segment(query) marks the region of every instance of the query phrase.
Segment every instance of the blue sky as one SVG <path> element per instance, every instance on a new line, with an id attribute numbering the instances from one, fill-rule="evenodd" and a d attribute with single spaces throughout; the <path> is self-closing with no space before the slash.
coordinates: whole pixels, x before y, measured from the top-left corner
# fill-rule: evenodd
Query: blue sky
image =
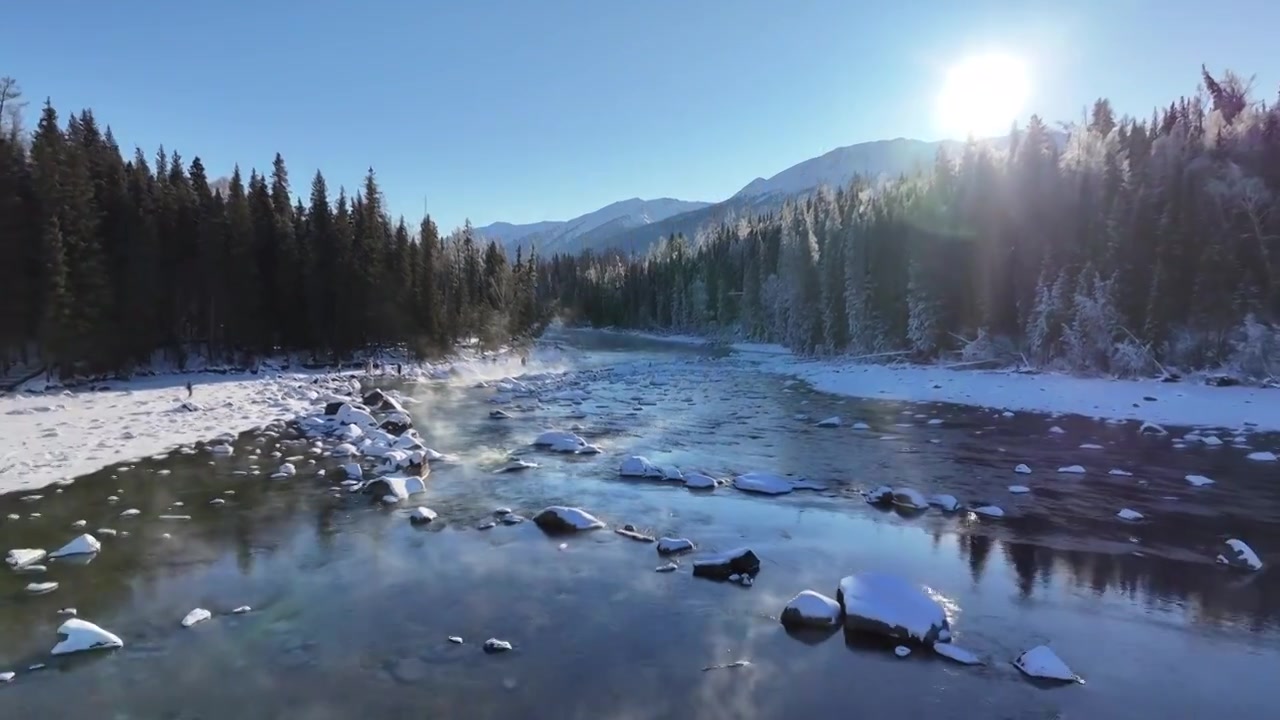
<path id="1" fill-rule="evenodd" d="M 1280 1 L 1236 0 L 1216 7 L 1201 0 L 1079 0 L 1075 2 L 915 0 L 867 4 L 853 0 L 676 0 L 612 1 L 234 0 L 211 3 L 146 0 L 39 0 L 6 6 L 0 72 L 18 78 L 34 106 L 48 95 L 62 112 L 90 106 L 127 150 L 138 144 L 151 154 L 159 144 L 203 159 L 211 175 L 228 174 L 233 162 L 266 169 L 277 150 L 285 156 L 296 192 L 306 193 L 314 169 L 322 168 L 331 188 L 357 186 L 367 166 L 374 166 L 393 212 L 418 219 L 425 199 L 441 225 L 568 218 L 630 196 L 723 200 L 758 175 L 767 176 L 840 145 L 901 136 L 933 140 L 945 134 L 934 107 L 947 68 L 971 53 L 994 50 L 1022 57 L 1030 68 L 1029 108 L 1051 120 L 1073 120 L 1097 96 L 1109 96 L 1120 110 L 1142 115 L 1195 87 L 1201 62 L 1256 76 L 1258 95 L 1274 102 L 1280 71 L 1273 30 L 1280 22 Z"/>

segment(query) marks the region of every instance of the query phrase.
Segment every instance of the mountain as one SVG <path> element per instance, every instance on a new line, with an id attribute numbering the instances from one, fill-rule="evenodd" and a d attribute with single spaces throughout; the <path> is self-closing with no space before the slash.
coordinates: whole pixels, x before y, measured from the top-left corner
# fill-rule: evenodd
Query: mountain
<path id="1" fill-rule="evenodd" d="M 891 140 L 868 142 L 837 148 L 817 157 L 799 163 L 767 179 L 757 178 L 741 189 L 734 197 L 760 199 L 772 196 L 788 197 L 809 192 L 821 186 L 844 187 L 856 176 L 876 180 L 892 178 L 902 174 L 910 174 L 933 167 L 938 149 L 943 148 L 954 158 L 963 150 L 963 144 L 955 141 L 928 142 L 903 138 Z"/>
<path id="2" fill-rule="evenodd" d="M 662 198 L 650 200 L 634 198 L 613 203 L 590 213 L 565 221 L 546 221 L 520 225 L 498 222 L 475 229 L 478 236 L 498 241 L 511 253 L 518 246 L 536 245 L 539 254 L 545 256 L 557 253 L 576 253 L 587 247 L 598 247 L 597 241 L 629 230 L 658 222 L 670 217 L 707 207 L 711 203 Z"/>

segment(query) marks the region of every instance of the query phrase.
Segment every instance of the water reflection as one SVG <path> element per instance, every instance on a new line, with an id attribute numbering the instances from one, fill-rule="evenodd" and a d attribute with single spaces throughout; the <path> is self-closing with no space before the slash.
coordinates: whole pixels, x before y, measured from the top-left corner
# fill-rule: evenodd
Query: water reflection
<path id="1" fill-rule="evenodd" d="M 97 473 L 34 503 L 0 497 L 0 513 L 23 517 L 0 525 L 0 546 L 54 548 L 73 536 L 73 520 L 130 533 L 103 541 L 103 554 L 88 566 L 52 565 L 46 576 L 63 584 L 51 595 L 29 598 L 21 590 L 30 577 L 0 573 L 0 670 L 46 661 L 63 606 L 126 637 L 127 649 L 22 675 L 0 698 L 17 716 L 95 717 L 108 707 L 134 717 L 329 717 L 427 715 L 476 717 L 759 718 L 871 710 L 969 717 L 1115 716 L 1116 706 L 1178 718 L 1214 711 L 1259 718 L 1265 698 L 1241 691 L 1211 707 L 1202 698 L 1228 678 L 1240 689 L 1280 662 L 1280 588 L 1270 572 L 1244 577 L 1212 566 L 1211 544 L 1227 532 L 1245 534 L 1264 557 L 1276 549 L 1277 489 L 1232 456 L 1161 453 L 1126 428 L 1060 417 L 1066 438 L 1047 438 L 1048 419 L 937 405 L 913 406 L 825 397 L 705 353 L 595 337 L 590 352 L 560 352 L 555 370 L 578 366 L 586 399 L 544 402 L 514 397 L 511 421 L 488 420 L 490 390 L 472 389 L 470 381 L 405 387 L 424 402 L 411 408 L 430 445 L 458 459 L 433 471 L 427 503 L 443 518 L 426 529 L 411 528 L 403 514 L 331 488 L 336 461 L 300 462 L 296 480 L 265 479 L 281 458 L 302 453 L 291 437 L 238 437 L 233 456 L 181 455 Z M 860 639 L 788 634 L 775 619 L 786 599 L 805 587 L 832 594 L 840 576 L 855 569 L 890 570 L 929 584 L 956 602 L 958 640 L 995 661 L 988 668 L 962 669 L 925 656 L 903 662 Z M 581 504 L 611 524 L 631 522 L 659 534 L 685 535 L 709 550 L 750 543 L 765 565 L 751 589 L 655 572 L 654 550 L 606 531 L 567 539 L 547 539 L 532 524 L 474 530 L 500 504 L 526 514 L 555 503 Z M 616 479 L 613 468 L 629 453 L 721 474 L 762 468 L 826 481 L 828 490 L 767 499 Z M 929 513 L 905 517 L 866 506 L 856 491 L 881 482 L 999 502 L 1010 514 L 1000 522 Z M 1029 642 L 1051 641 L 1091 683 L 1087 692 L 1045 693 L 1025 683 L 1003 663 Z M 532 452 L 541 469 L 497 476 L 492 466 L 546 427 L 575 423 L 608 453 L 595 459 Z M 1086 457 L 1089 468 L 1130 467 L 1140 474 L 1125 482 L 1099 473 L 1064 479 L 1044 471 L 1078 460 L 1086 438 L 1107 448 Z M 1196 494 L 1177 484 L 1182 473 L 1209 462 L 1226 488 Z M 1119 525 L 1111 516 L 1118 506 L 1159 507 L 1142 526 Z M 1007 494 L 1016 461 L 1034 466 L 1029 497 Z M 837 415 L 872 428 L 824 430 L 794 418 Z M 196 605 L 214 610 L 215 619 L 185 631 L 177 621 Z M 477 645 L 491 635 L 516 644 L 509 656 L 484 656 Z M 702 671 L 702 667 L 749 658 L 751 667 Z M 873 693 L 880 686 L 928 688 L 928 692 Z M 1194 649 L 1195 666 L 1164 665 Z M 191 521 L 156 520 L 178 507 Z M 240 604 L 255 608 L 248 616 L 225 615 Z M 119 518 L 125 507 L 140 508 L 141 518 Z"/>

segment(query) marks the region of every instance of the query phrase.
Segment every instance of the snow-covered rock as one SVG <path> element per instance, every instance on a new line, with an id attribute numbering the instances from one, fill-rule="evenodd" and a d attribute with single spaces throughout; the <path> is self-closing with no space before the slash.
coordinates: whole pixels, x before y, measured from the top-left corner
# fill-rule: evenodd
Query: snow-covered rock
<path id="1" fill-rule="evenodd" d="M 1030 493 L 1031 489 L 1027 486 L 1023 485 L 1012 485 L 1008 486 L 1008 492 L 1015 494 L 1023 494 Z"/>
<path id="2" fill-rule="evenodd" d="M 424 506 L 420 506 L 413 509 L 409 515 L 409 519 L 412 524 L 423 524 L 430 523 L 438 517 L 438 514 L 433 510 Z"/>
<path id="3" fill-rule="evenodd" d="M 904 658 L 908 657 L 911 653 L 911 649 L 905 646 L 895 646 L 894 651 L 895 655 L 900 658 Z"/>
<path id="4" fill-rule="evenodd" d="M 394 473 L 370 480 L 364 487 L 365 492 L 383 498 L 391 497 L 396 501 L 401 501 L 416 493 L 426 492 L 425 478 L 416 475 L 399 473 Z"/>
<path id="5" fill-rule="evenodd" d="M 1058 426 L 1053 426 L 1049 428 L 1049 432 L 1053 434 L 1065 434 L 1065 430 Z"/>
<path id="6" fill-rule="evenodd" d="M 532 445 L 545 447 L 562 446 L 572 445 L 576 447 L 580 447 L 587 444 L 584 439 L 572 432 L 557 430 L 550 430 L 542 433 L 533 440 Z"/>
<path id="7" fill-rule="evenodd" d="M 871 430 L 870 426 L 864 422 L 855 422 L 851 427 L 856 430 Z"/>
<path id="8" fill-rule="evenodd" d="M 512 643 L 494 638 L 490 638 L 484 642 L 483 647 L 484 652 L 491 654 L 509 651 L 513 649 Z"/>
<path id="9" fill-rule="evenodd" d="M 183 617 L 181 621 L 181 625 L 186 628 L 192 627 L 194 625 L 207 620 L 211 618 L 212 616 L 209 610 L 202 608 L 194 608 Z"/>
<path id="10" fill-rule="evenodd" d="M 958 499 L 954 495 L 946 494 L 936 494 L 928 497 L 928 503 L 939 508 L 945 512 L 954 512 L 958 510 L 960 506 Z"/>
<path id="11" fill-rule="evenodd" d="M 868 503 L 878 505 L 886 505 L 891 503 L 893 498 L 893 488 L 883 485 L 864 493 L 865 498 Z"/>
<path id="12" fill-rule="evenodd" d="M 1000 518 L 1005 516 L 1005 511 L 1000 507 L 992 505 L 982 505 L 971 508 L 971 512 L 975 514 L 987 517 L 996 518 Z"/>
<path id="13" fill-rule="evenodd" d="M 897 507 L 909 510 L 923 510 L 928 507 L 928 503 L 923 494 L 913 489 L 907 488 L 895 488 L 892 497 L 892 504 Z"/>
<path id="14" fill-rule="evenodd" d="M 658 553 L 664 555 L 675 554 L 692 550 L 695 548 L 694 543 L 690 540 L 683 538 L 662 537 L 657 542 L 656 548 Z"/>
<path id="15" fill-rule="evenodd" d="M 533 521 L 544 531 L 552 533 L 564 533 L 589 530 L 605 527 L 605 523 L 580 508 L 563 506 L 549 506 L 534 516 Z"/>
<path id="16" fill-rule="evenodd" d="M 626 458 L 621 462 L 619 470 L 619 475 L 625 477 L 662 478 L 662 469 L 650 462 L 647 458 L 640 456 L 631 456 Z"/>
<path id="17" fill-rule="evenodd" d="M 683 482 L 684 480 L 683 474 L 679 468 L 673 465 L 659 466 L 662 473 L 662 479 L 670 481 Z"/>
<path id="18" fill-rule="evenodd" d="M 1220 447 L 1223 445 L 1223 441 L 1218 437 L 1210 435 L 1201 436 L 1201 443 L 1208 447 Z"/>
<path id="19" fill-rule="evenodd" d="M 1225 541 L 1226 547 L 1223 554 L 1217 556 L 1218 563 L 1252 571 L 1262 570 L 1263 564 L 1259 557 L 1250 546 L 1238 539 L 1229 539 Z"/>
<path id="20" fill-rule="evenodd" d="M 864 572 L 845 577 L 840 581 L 836 599 L 844 613 L 846 629 L 877 634 L 896 639 L 906 639 L 928 644 L 936 642 L 941 632 L 950 628 L 944 607 L 921 586 L 914 585 L 897 576 L 878 572 Z"/>
<path id="21" fill-rule="evenodd" d="M 1065 682 L 1079 682 L 1079 678 L 1048 646 L 1040 645 L 1025 651 L 1012 662 L 1019 670 L 1031 677 L 1054 680 Z"/>
<path id="22" fill-rule="evenodd" d="M 357 463 L 344 463 L 341 467 L 347 479 L 354 481 L 359 481 L 363 479 L 363 468 Z"/>
<path id="23" fill-rule="evenodd" d="M 520 458 L 513 458 L 495 472 L 504 473 L 516 472 L 528 469 L 535 469 L 540 466 L 536 463 Z"/>
<path id="24" fill-rule="evenodd" d="M 1258 462 L 1277 462 L 1277 456 L 1275 453 L 1267 451 L 1258 451 L 1247 454 L 1245 459 Z"/>
<path id="25" fill-rule="evenodd" d="M 23 548 L 9 550 L 6 556 L 6 563 L 13 569 L 19 569 L 36 563 L 45 558 L 47 554 L 45 550 L 41 549 Z"/>
<path id="26" fill-rule="evenodd" d="M 933 649 L 937 654 L 947 658 L 955 662 L 966 665 L 980 665 L 985 663 L 973 652 L 957 646 L 949 642 L 938 642 L 933 645 Z"/>
<path id="27" fill-rule="evenodd" d="M 70 541 L 59 549 L 48 555 L 48 559 L 54 559 L 76 555 L 83 555 L 96 553 L 101 550 L 101 543 L 92 535 L 87 533 L 79 536 Z"/>
<path id="28" fill-rule="evenodd" d="M 794 488 L 792 481 L 785 477 L 771 473 L 763 472 L 750 472 L 734 477 L 733 482 L 734 487 L 741 491 L 761 494 L 776 495 L 790 493 Z"/>
<path id="29" fill-rule="evenodd" d="M 710 476 L 699 473 L 689 473 L 684 476 L 684 483 L 687 488 L 694 489 L 714 489 L 717 485 L 717 481 Z"/>
<path id="30" fill-rule="evenodd" d="M 124 644 L 120 637 L 102 628 L 91 622 L 77 618 L 69 618 L 57 629 L 61 639 L 51 650 L 52 655 L 62 655 L 85 651 L 102 649 L 121 648 Z"/>
<path id="31" fill-rule="evenodd" d="M 1185 480 L 1194 486 L 1199 487 L 1214 484 L 1215 481 L 1203 475 L 1193 474 L 1185 475 Z"/>
<path id="32" fill-rule="evenodd" d="M 1057 472 L 1067 474 L 1083 474 L 1087 471 L 1082 465 L 1071 465 L 1069 466 L 1059 467 Z"/>
<path id="33" fill-rule="evenodd" d="M 1130 472 L 1122 469 L 1114 468 L 1107 473 L 1112 476 L 1129 477 L 1134 474 Z"/>
<path id="34" fill-rule="evenodd" d="M 1144 515 L 1141 513 L 1128 508 L 1123 508 L 1115 514 L 1120 519 L 1127 521 L 1139 521 L 1144 519 Z"/>
<path id="35" fill-rule="evenodd" d="M 372 429 L 377 427 L 378 423 L 366 409 L 356 407 L 349 403 L 343 403 L 333 415 L 335 424 L 340 427 L 348 425 L 355 425 L 363 429 Z"/>
<path id="36" fill-rule="evenodd" d="M 841 607 L 835 600 L 812 590 L 803 590 L 788 602 L 780 616 L 780 621 L 785 627 L 830 627 L 839 624 L 841 616 Z"/>
<path id="37" fill-rule="evenodd" d="M 667 562 L 655 568 L 655 572 L 662 573 L 666 573 L 675 572 L 680 566 L 674 562 Z"/>
<path id="38" fill-rule="evenodd" d="M 512 418 L 512 415 L 500 409 L 494 409 L 489 412 L 489 418 L 492 419 L 501 420 L 508 419 Z"/>
<path id="39" fill-rule="evenodd" d="M 841 426 L 842 422 L 840 416 L 833 416 L 820 421 L 816 423 L 816 427 L 825 428 L 836 428 Z"/>
<path id="40" fill-rule="evenodd" d="M 760 566 L 759 558 L 750 549 L 743 547 L 724 552 L 706 555 L 693 561 L 693 576 L 704 577 L 721 580 L 727 580 L 733 575 L 753 575 L 759 572 Z"/>
<path id="41" fill-rule="evenodd" d="M 1032 471 L 1028 465 L 1024 464 L 1018 464 L 1014 469 L 1014 473 L 1025 474 L 1030 474 Z"/>
<path id="42" fill-rule="evenodd" d="M 1140 434 L 1155 435 L 1163 436 L 1169 434 L 1165 428 L 1158 424 L 1147 421 L 1142 423 L 1139 429 Z"/>
<path id="43" fill-rule="evenodd" d="M 295 466 L 289 462 L 285 462 L 276 471 L 275 476 L 284 477 L 291 477 L 296 475 L 297 471 Z"/>
<path id="44" fill-rule="evenodd" d="M 37 582 L 29 583 L 25 588 L 26 592 L 35 595 L 45 594 L 54 591 L 59 587 L 59 583 L 54 581 L 47 581 L 45 582 Z M 35 566 L 27 566 L 29 568 Z"/>

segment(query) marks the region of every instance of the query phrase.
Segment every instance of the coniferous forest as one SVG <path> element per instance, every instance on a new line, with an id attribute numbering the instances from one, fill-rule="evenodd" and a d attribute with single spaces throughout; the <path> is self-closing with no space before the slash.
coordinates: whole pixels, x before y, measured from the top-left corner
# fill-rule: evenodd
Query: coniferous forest
<path id="1" fill-rule="evenodd" d="M 445 350 L 470 337 L 498 342 L 533 333 L 541 321 L 535 303 L 536 257 L 507 258 L 496 244 L 482 244 L 467 226 L 444 238 L 429 217 L 412 227 L 388 215 L 372 169 L 354 194 L 332 190 L 318 170 L 303 192 L 293 187 L 283 158 L 277 155 L 268 170 L 243 172 L 238 166 L 228 179 L 211 180 L 199 156 L 187 160 L 175 150 L 123 157 L 111 133 L 89 110 L 61 119 L 52 104 L 45 104 L 32 131 L 23 132 L 20 89 L 11 78 L 0 81 L 0 366 L 40 364 L 65 374 L 113 372 L 150 365 L 160 359 L 180 364 L 195 352 L 213 361 L 243 363 L 279 352 L 296 352 L 328 362 L 371 347 L 402 345 L 421 356 Z"/>
<path id="2" fill-rule="evenodd" d="M 1198 94 L 1175 101 L 1146 118 L 1118 117 L 1107 100 L 1098 100 L 1080 123 L 1056 130 L 1036 118 L 998 142 L 969 142 L 958 158 L 939 155 L 931 171 L 876 184 L 863 181 L 787 204 L 781 211 L 724 225 L 690 242 L 681 235 L 667 239 L 645 259 L 614 256 L 555 257 L 541 268 L 540 287 L 578 319 L 594 324 L 708 333 L 779 343 L 802 353 L 864 355 L 895 352 L 924 361 L 946 355 L 1122 375 L 1154 373 L 1167 368 L 1223 367 L 1261 378 L 1280 375 L 1280 261 L 1280 107 L 1251 99 L 1247 82 L 1230 73 L 1218 80 L 1205 71 Z"/>

